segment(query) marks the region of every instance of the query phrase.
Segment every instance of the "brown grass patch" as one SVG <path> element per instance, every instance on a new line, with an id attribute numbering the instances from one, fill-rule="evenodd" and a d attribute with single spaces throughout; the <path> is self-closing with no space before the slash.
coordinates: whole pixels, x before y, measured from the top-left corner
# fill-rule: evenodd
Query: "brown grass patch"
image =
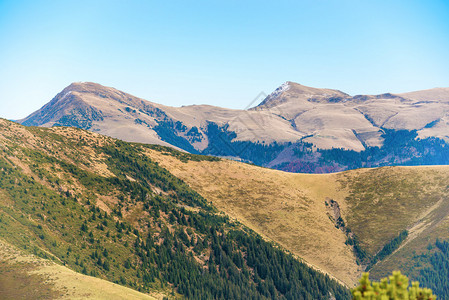
<path id="1" fill-rule="evenodd" d="M 202 161 L 198 162 L 191 161 L 184 163 L 171 156 L 162 155 L 156 151 L 150 151 L 149 155 L 176 176 L 180 177 L 208 200 L 213 202 L 216 207 L 260 234 L 266 238 L 274 241 L 312 265 L 327 273 L 331 274 L 348 285 L 353 285 L 360 272 L 350 247 L 345 245 L 346 237 L 343 232 L 335 227 L 333 222 L 329 220 L 324 202 L 327 196 L 339 202 L 343 215 L 346 208 L 344 201 L 345 194 L 339 188 L 339 184 L 333 175 L 311 175 L 295 174 L 257 167 L 232 161 L 224 160 L 213 162 Z"/>
<path id="2" fill-rule="evenodd" d="M 112 299 L 161 299 L 163 296 L 158 294 L 153 297 L 119 285 L 97 278 L 80 274 L 73 271 L 65 267 L 37 257 L 23 253 L 4 241 L 0 240 L 0 299 L 103 299 L 107 300 Z"/>

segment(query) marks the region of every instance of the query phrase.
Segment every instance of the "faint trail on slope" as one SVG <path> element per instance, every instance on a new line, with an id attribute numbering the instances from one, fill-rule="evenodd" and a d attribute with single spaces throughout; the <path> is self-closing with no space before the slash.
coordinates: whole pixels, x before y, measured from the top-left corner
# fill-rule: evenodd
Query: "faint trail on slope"
<path id="1" fill-rule="evenodd" d="M 383 128 L 384 126 L 389 120 L 399 114 L 398 113 L 397 111 L 396 113 L 388 117 L 387 118 L 382 124 L 383 125 L 379 126 Z"/>

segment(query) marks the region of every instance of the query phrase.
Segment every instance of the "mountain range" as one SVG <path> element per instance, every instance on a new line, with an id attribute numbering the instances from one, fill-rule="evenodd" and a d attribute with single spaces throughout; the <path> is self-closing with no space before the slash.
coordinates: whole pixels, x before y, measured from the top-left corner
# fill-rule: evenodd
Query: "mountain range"
<path id="1" fill-rule="evenodd" d="M 379 279 L 398 269 L 414 280 L 418 280 L 442 298 L 449 297 L 445 265 L 449 263 L 449 166 L 448 128 L 449 88 L 442 88 L 399 94 L 363 95 L 352 96 L 337 90 L 312 88 L 287 81 L 255 107 L 239 110 L 203 105 L 172 107 L 144 100 L 112 88 L 93 83 L 72 83 L 39 110 L 16 123 L 0 119 L 0 281 L 8 298 L 81 298 L 85 297 L 221 299 L 349 299 L 349 288 L 353 287 L 362 273 L 369 270 L 372 278 Z M 100 293 L 107 286 L 108 294 Z"/>
<path id="2" fill-rule="evenodd" d="M 207 105 L 194 105 L 179 107 L 172 107 L 144 100 L 113 88 L 87 82 L 71 84 L 40 109 L 18 122 L 28 126 L 73 126 L 128 141 L 169 146 L 192 153 L 214 155 L 241 160 L 272 168 L 296 172 L 320 173 L 345 170 L 357 167 L 371 167 L 396 164 L 445 164 L 448 157 L 437 157 L 448 140 L 449 124 L 449 88 L 440 88 L 400 94 L 362 95 L 351 96 L 338 90 L 313 88 L 290 82 L 284 83 L 255 107 L 244 110 L 229 109 Z"/>

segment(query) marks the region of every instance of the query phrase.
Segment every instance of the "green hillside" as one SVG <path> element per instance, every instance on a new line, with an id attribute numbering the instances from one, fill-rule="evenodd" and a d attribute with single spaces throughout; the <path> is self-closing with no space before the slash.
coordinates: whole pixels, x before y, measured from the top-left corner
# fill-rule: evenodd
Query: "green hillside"
<path id="1" fill-rule="evenodd" d="M 163 294 L 170 298 L 214 299 L 327 299 L 331 294 L 337 299 L 348 299 L 349 291 L 333 280 L 307 266 L 246 227 L 230 220 L 203 197 L 146 155 L 150 146 L 127 143 L 77 129 L 65 128 L 28 128 L 0 119 L 0 238 L 23 250 L 81 273 L 114 282 L 144 293 Z M 211 158 L 172 152 L 183 161 L 217 160 Z"/>

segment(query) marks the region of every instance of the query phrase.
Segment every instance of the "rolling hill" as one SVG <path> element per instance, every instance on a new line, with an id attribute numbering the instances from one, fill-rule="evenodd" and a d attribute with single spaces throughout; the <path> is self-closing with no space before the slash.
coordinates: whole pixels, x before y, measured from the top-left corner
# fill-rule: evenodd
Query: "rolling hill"
<path id="1" fill-rule="evenodd" d="M 229 157 L 277 169 L 295 172 L 320 173 L 339 171 L 360 167 L 373 167 L 389 165 L 449 164 L 448 156 L 440 157 L 448 139 L 449 87 L 401 94 L 362 95 L 352 96 L 337 90 L 312 88 L 291 82 L 286 82 L 255 107 L 247 110 L 236 110 L 204 105 L 173 107 L 147 101 L 112 88 L 93 83 L 74 83 L 67 87 L 42 108 L 18 122 L 28 126 L 73 126 L 128 141 L 170 146 L 193 153 Z M 406 148 L 401 142 L 404 136 L 409 138 Z M 358 165 L 351 165 L 354 160 Z"/>
<path id="2" fill-rule="evenodd" d="M 203 196 L 213 202 L 217 207 L 270 240 L 275 241 L 299 257 L 351 286 L 355 284 L 361 273 L 376 254 L 402 231 L 407 230 L 408 236 L 401 248 L 385 261 L 381 261 L 372 267 L 371 272 L 374 278 L 379 278 L 397 268 L 406 269 L 415 275 L 420 271 L 412 271 L 406 266 L 413 261 L 413 255 L 425 252 L 428 245 L 435 243 L 436 239 L 449 239 L 449 192 L 447 185 L 449 178 L 449 166 L 389 167 L 370 169 L 362 169 L 330 174 L 292 174 L 225 160 L 213 162 L 184 162 L 156 151 L 151 151 L 150 156 L 174 174 L 184 180 Z M 354 239 L 357 244 L 354 248 Z"/>

